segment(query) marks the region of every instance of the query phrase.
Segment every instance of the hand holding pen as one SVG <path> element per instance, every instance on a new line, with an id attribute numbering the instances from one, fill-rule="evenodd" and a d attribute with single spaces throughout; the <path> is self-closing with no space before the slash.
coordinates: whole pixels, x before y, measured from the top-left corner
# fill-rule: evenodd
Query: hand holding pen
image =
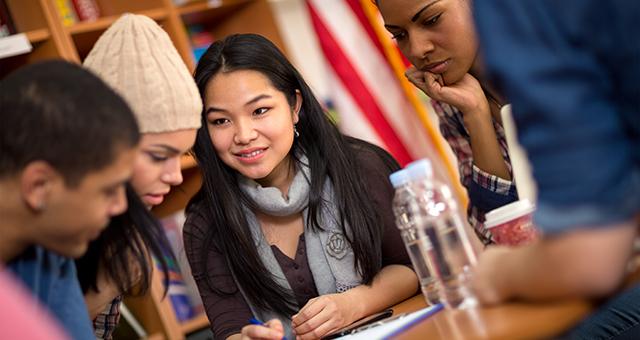
<path id="1" fill-rule="evenodd" d="M 271 319 L 265 323 L 253 318 L 249 320 L 250 324 L 243 327 L 241 333 L 242 339 L 263 339 L 282 340 L 286 340 L 284 332 L 284 328 L 280 320 L 276 319 Z"/>

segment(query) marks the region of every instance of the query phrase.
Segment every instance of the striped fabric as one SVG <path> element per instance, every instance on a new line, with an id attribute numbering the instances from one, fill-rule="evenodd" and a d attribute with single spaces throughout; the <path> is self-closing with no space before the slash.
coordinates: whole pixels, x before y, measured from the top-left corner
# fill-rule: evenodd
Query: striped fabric
<path id="1" fill-rule="evenodd" d="M 461 183 L 467 188 L 471 186 L 473 182 L 477 183 L 483 190 L 507 197 L 515 197 L 516 188 L 514 182 L 503 179 L 482 170 L 474 165 L 469 133 L 464 125 L 462 113 L 450 105 L 432 100 L 432 105 L 439 118 L 441 133 L 451 147 L 457 158 Z M 483 243 L 488 244 L 492 242 L 491 232 L 484 228 L 485 214 L 488 211 L 484 211 L 470 202 L 468 206 L 468 220 Z M 501 153 L 510 175 L 512 175 L 512 167 L 510 159 L 504 129 L 495 119 L 493 123 L 498 140 Z"/>
<path id="2" fill-rule="evenodd" d="M 93 324 L 95 332 L 96 339 L 100 339 L 109 340 L 113 339 L 113 334 L 117 325 L 118 325 L 120 317 L 120 306 L 122 302 L 122 296 L 117 296 L 112 302 L 108 304 L 102 312 L 93 320 Z"/>
<path id="3" fill-rule="evenodd" d="M 307 0 L 311 21 L 328 64 L 333 82 L 331 97 L 340 117 L 339 124 L 343 133 L 363 139 L 379 145 L 389 151 L 401 164 L 405 165 L 415 159 L 427 157 L 434 159 L 442 159 L 419 118 L 414 107 L 403 91 L 401 83 L 385 55 L 385 50 L 359 0 Z"/>

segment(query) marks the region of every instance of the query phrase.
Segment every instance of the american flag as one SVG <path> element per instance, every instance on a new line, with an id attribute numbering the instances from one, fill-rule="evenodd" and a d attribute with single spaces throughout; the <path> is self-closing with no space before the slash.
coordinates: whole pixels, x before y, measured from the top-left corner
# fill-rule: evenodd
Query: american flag
<path id="1" fill-rule="evenodd" d="M 466 201 L 464 191 L 460 185 L 454 165 L 448 161 L 446 146 L 429 117 L 430 106 L 418 98 L 415 88 L 405 79 L 403 74 L 407 64 L 383 26 L 382 21 L 372 0 L 306 0 L 310 20 L 327 63 L 331 87 L 329 96 L 339 116 L 339 126 L 343 133 L 369 141 L 384 148 L 392 154 L 403 166 L 416 159 L 425 158 L 431 159 L 440 175 L 454 187 L 462 201 Z"/>

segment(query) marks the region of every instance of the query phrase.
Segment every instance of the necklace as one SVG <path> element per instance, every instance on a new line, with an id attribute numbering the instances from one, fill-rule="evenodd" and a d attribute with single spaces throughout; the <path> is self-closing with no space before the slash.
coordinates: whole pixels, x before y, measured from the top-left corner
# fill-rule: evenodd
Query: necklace
<path id="1" fill-rule="evenodd" d="M 503 104 L 498 101 L 490 92 L 485 90 L 486 91 L 484 91 L 486 95 L 489 100 L 490 101 L 495 104 L 498 108 L 500 111 L 502 108 Z"/>
<path id="2" fill-rule="evenodd" d="M 493 103 L 498 109 L 499 112 L 502 109 L 503 105 L 503 104 L 492 95 L 491 91 L 490 91 L 481 84 L 481 87 L 483 91 L 489 102 Z"/>

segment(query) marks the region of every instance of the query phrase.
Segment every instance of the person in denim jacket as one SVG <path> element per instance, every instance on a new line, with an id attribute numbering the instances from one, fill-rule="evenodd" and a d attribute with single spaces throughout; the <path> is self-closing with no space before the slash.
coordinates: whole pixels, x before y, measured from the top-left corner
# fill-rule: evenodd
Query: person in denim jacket
<path id="1" fill-rule="evenodd" d="M 603 299 L 604 305 L 567 335 L 573 338 L 640 338 L 640 284 L 626 281 L 634 255 L 633 244 L 640 226 L 640 68 L 640 2 L 623 0 L 599 1 L 484 0 L 475 2 L 476 19 L 489 74 L 511 102 L 522 145 L 527 149 L 539 189 L 539 200 L 534 222 L 545 233 L 542 241 L 532 246 L 518 249 L 495 248 L 487 250 L 481 255 L 475 278 L 477 295 L 484 304 L 493 304 L 515 298 L 534 300 L 578 297 Z"/>
<path id="2" fill-rule="evenodd" d="M 51 313 L 73 340 L 94 338 L 87 309 L 77 277 L 74 260 L 85 253 L 91 240 L 96 239 L 104 229 L 111 218 L 126 210 L 127 204 L 124 194 L 124 185 L 131 174 L 139 140 L 138 126 L 132 112 L 122 98 L 97 77 L 79 66 L 64 61 L 48 61 L 21 68 L 0 81 L 0 190 L 3 198 L 0 202 L 0 261 Z"/>

